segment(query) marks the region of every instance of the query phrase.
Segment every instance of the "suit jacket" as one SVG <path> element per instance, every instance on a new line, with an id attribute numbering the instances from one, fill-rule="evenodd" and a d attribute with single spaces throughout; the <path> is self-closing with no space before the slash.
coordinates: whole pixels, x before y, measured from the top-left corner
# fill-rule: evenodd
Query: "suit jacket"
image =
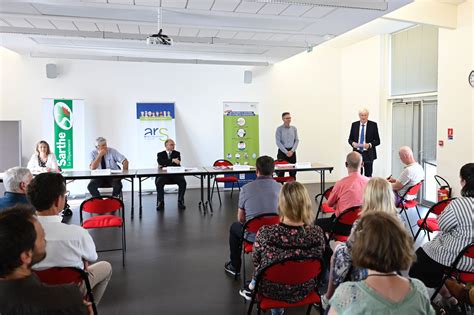
<path id="1" fill-rule="evenodd" d="M 365 143 L 371 143 L 371 148 L 367 150 L 367 155 L 363 159 L 367 161 L 372 161 L 377 158 L 376 147 L 380 144 L 380 140 L 378 130 L 377 123 L 369 120 L 366 125 L 365 138 Z M 360 121 L 357 121 L 352 123 L 352 124 L 349 136 L 348 142 L 352 147 L 352 142 L 358 142 L 360 133 Z M 354 151 L 359 151 L 355 148 L 353 148 Z"/>
<path id="2" fill-rule="evenodd" d="M 173 150 L 171 153 L 171 157 L 169 159 L 166 151 L 167 150 L 160 152 L 157 155 L 157 161 L 159 165 L 159 166 L 163 167 L 174 166 L 181 166 L 177 164 L 172 162 L 173 161 L 171 160 L 176 158 L 181 161 L 180 152 L 178 151 Z"/>

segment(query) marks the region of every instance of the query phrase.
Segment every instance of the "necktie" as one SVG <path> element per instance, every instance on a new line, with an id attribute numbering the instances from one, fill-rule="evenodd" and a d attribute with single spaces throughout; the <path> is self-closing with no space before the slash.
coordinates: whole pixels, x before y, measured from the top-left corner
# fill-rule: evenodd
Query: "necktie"
<path id="1" fill-rule="evenodd" d="M 361 145 L 360 150 L 361 151 L 365 150 L 364 149 L 362 145 L 364 144 L 365 140 L 365 124 L 363 124 L 361 130 L 360 139 L 359 144 Z"/>
<path id="2" fill-rule="evenodd" d="M 102 169 L 106 169 L 106 164 L 104 156 L 101 158 L 101 167 Z"/>
<path id="3" fill-rule="evenodd" d="M 171 159 L 171 152 L 168 152 L 168 159 Z"/>

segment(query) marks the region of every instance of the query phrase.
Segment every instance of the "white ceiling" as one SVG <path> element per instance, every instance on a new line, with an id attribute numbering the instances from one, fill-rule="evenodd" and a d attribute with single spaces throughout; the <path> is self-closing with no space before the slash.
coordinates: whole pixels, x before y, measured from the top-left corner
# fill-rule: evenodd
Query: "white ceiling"
<path id="1" fill-rule="evenodd" d="M 67 0 L 0 1 L 0 23 L 1 45 L 18 52 L 36 57 L 53 57 L 171 62 L 196 63 L 217 63 L 263 65 L 275 63 L 315 46 L 388 13 L 413 0 L 386 0 L 388 8 L 384 11 L 326 6 L 316 6 L 289 4 L 261 3 L 254 0 Z M 157 32 L 158 8 L 162 5 L 162 31 L 174 39 L 173 46 L 147 46 L 145 37 Z M 323 0 L 330 3 L 338 3 L 350 1 L 365 3 L 383 2 L 385 0 Z"/>

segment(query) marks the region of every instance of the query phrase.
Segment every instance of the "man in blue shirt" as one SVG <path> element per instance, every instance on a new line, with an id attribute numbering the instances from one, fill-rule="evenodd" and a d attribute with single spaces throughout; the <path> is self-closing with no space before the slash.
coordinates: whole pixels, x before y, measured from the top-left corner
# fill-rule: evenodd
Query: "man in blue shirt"
<path id="1" fill-rule="evenodd" d="M 29 203 L 26 197 L 26 189 L 28 185 L 32 179 L 32 174 L 28 168 L 18 167 L 14 167 L 7 170 L 3 178 L 3 181 L 6 191 L 3 198 L 0 198 L 0 211 L 6 208 L 11 207 L 17 204 L 29 204 Z"/>
<path id="2" fill-rule="evenodd" d="M 290 126 L 291 120 L 291 116 L 289 112 L 283 112 L 282 115 L 283 124 L 277 128 L 275 135 L 276 143 L 278 148 L 277 159 L 286 161 L 292 164 L 296 163 L 296 151 L 299 141 L 296 127 Z M 284 176 L 284 171 L 277 172 L 277 176 L 281 177 Z M 290 171 L 290 176 L 295 178 L 296 174 L 296 171 Z"/>
<path id="3" fill-rule="evenodd" d="M 107 147 L 107 143 L 106 139 L 102 137 L 98 137 L 96 140 L 96 149 L 91 152 L 90 157 L 90 170 L 101 169 L 120 170 L 118 163 L 122 163 L 123 170 L 128 170 L 128 160 L 114 148 Z M 121 179 L 113 178 L 114 179 L 105 178 L 100 179 L 92 179 L 87 187 L 90 193 L 94 197 L 99 197 L 100 195 L 98 188 L 101 187 L 108 187 L 112 186 L 113 190 L 113 196 L 118 197 L 122 190 L 122 186 Z"/>

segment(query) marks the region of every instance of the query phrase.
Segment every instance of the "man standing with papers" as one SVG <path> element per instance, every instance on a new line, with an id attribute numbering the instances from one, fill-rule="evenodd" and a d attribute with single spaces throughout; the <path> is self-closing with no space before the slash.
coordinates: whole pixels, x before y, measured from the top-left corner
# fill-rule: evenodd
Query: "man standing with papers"
<path id="1" fill-rule="evenodd" d="M 156 208 L 157 211 L 164 210 L 164 186 L 167 184 L 177 184 L 179 189 L 178 192 L 178 207 L 181 211 L 186 208 L 184 202 L 184 196 L 186 188 L 186 181 L 183 175 L 167 175 L 165 176 L 160 176 L 156 178 L 155 183 L 158 197 L 157 198 L 158 202 Z M 166 150 L 158 153 L 157 156 L 158 167 L 181 166 L 181 157 L 179 151 L 174 150 L 175 146 L 175 142 L 171 139 L 168 139 L 164 142 Z"/>
<path id="2" fill-rule="evenodd" d="M 292 164 L 296 164 L 296 151 L 299 141 L 296 127 L 290 126 L 291 120 L 291 116 L 289 112 L 283 112 L 282 115 L 283 124 L 277 128 L 275 135 L 276 143 L 278 148 L 277 159 L 286 161 Z M 285 171 L 278 171 L 276 175 L 280 177 L 284 176 Z M 296 171 L 290 171 L 290 176 L 295 178 L 296 174 Z"/>
<path id="3" fill-rule="evenodd" d="M 354 151 L 358 151 L 363 157 L 363 165 L 364 175 L 367 177 L 372 177 L 373 161 L 377 158 L 376 147 L 380 144 L 380 140 L 378 130 L 377 123 L 369 120 L 368 121 L 369 111 L 365 108 L 359 110 L 359 116 L 360 120 L 352 123 L 348 143 L 352 146 Z"/>
<path id="4" fill-rule="evenodd" d="M 120 170 L 120 167 L 118 163 L 122 164 L 123 170 L 128 170 L 128 165 L 129 163 L 126 157 L 113 148 L 107 147 L 107 143 L 106 139 L 102 137 L 98 137 L 96 140 L 96 147 L 90 154 L 90 170 L 103 169 Z M 99 197 L 100 195 L 98 188 L 103 187 L 112 186 L 113 190 L 113 196 L 116 197 L 120 196 L 122 189 L 121 179 L 113 178 L 100 178 L 96 179 L 91 179 L 91 180 L 87 187 L 90 193 L 94 197 Z"/>

